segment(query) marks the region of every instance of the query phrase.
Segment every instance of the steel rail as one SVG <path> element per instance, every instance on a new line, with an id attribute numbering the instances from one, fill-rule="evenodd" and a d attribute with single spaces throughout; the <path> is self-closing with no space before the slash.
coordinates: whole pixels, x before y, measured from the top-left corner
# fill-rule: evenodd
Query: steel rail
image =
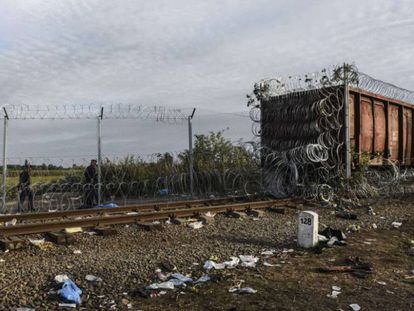
<path id="1" fill-rule="evenodd" d="M 161 202 L 155 202 L 111 208 L 95 208 L 75 210 L 65 211 L 49 212 L 13 214 L 0 215 L 0 224 L 15 219 L 18 221 L 39 220 L 44 220 L 58 218 L 63 218 L 78 217 L 92 215 L 99 215 L 130 212 L 137 212 L 155 210 L 159 210 L 180 207 L 190 207 L 200 205 L 216 204 L 220 203 L 250 199 L 246 196 L 237 196 L 233 197 L 229 197 L 209 199 L 188 200 Z"/>
<path id="2" fill-rule="evenodd" d="M 36 223 L 18 224 L 13 226 L 3 227 L 0 228 L 0 237 L 23 235 L 48 232 L 61 230 L 67 228 L 80 227 L 85 228 L 98 227 L 121 224 L 125 224 L 139 222 L 147 222 L 159 220 L 164 220 L 172 218 L 198 216 L 203 213 L 210 212 L 221 213 L 231 211 L 241 211 L 249 209 L 262 209 L 285 204 L 288 200 L 264 201 L 233 204 L 187 208 L 164 211 L 144 212 L 146 213 L 102 216 L 48 222 L 44 223 Z"/>

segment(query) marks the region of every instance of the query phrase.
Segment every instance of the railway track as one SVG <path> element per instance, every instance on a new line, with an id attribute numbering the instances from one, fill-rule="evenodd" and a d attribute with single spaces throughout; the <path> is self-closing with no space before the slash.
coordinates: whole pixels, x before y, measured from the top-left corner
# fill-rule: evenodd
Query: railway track
<path id="1" fill-rule="evenodd" d="M 86 228 L 101 227 L 122 224 L 149 222 L 186 217 L 196 217 L 208 212 L 220 213 L 234 211 L 241 211 L 257 209 L 264 209 L 276 206 L 282 206 L 292 201 L 289 200 L 274 200 L 247 202 L 234 202 L 238 200 L 247 200 L 244 196 L 227 198 L 204 200 L 183 201 L 159 203 L 152 203 L 116 208 L 105 208 L 70 211 L 30 214 L 8 215 L 0 215 L 0 222 L 9 221 L 15 219 L 19 222 L 11 226 L 0 226 L 0 237 L 5 237 L 57 231 L 69 228 L 79 227 Z"/>

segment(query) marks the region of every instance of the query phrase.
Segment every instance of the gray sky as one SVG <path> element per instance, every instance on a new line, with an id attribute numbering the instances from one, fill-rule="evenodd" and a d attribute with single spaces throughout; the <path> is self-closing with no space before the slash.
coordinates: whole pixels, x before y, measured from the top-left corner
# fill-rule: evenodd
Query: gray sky
<path id="1" fill-rule="evenodd" d="M 302 0 L 202 1 L 76 0 L 66 1 L 0 0 L 0 105 L 7 104 L 82 104 L 106 102 L 201 108 L 193 130 L 198 133 L 227 128 L 226 135 L 234 141 L 240 138 L 251 139 L 251 122 L 246 118 L 220 113 L 247 111 L 245 95 L 249 93 L 255 81 L 275 76 L 304 73 L 342 62 L 355 62 L 359 69 L 375 77 L 414 90 L 414 0 Z M 97 147 L 93 139 L 96 127 L 94 121 L 52 121 L 14 122 L 10 127 L 10 156 L 25 157 L 32 155 L 48 157 L 57 156 L 76 156 L 94 154 Z M 186 126 L 166 125 L 144 121 L 107 121 L 104 128 L 104 152 L 108 154 L 143 153 L 182 149 L 187 145 Z"/>

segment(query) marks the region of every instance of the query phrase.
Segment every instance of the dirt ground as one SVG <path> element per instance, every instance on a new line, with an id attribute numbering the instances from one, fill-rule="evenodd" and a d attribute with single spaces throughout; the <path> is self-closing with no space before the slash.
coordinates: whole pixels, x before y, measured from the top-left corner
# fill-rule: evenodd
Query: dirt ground
<path id="1" fill-rule="evenodd" d="M 144 310 L 352 310 L 349 304 L 358 304 L 362 310 L 414 310 L 414 257 L 407 252 L 414 244 L 414 222 L 412 205 L 407 213 L 412 215 L 400 228 L 394 228 L 378 230 L 370 229 L 350 234 L 347 240 L 349 245 L 343 247 L 325 248 L 320 252 L 296 250 L 292 253 L 286 254 L 282 257 L 268 258 L 266 262 L 281 263 L 281 267 L 270 267 L 260 266 L 255 269 L 237 268 L 219 273 L 220 281 L 210 283 L 194 290 L 187 290 L 181 294 L 167 295 L 159 298 L 142 300 L 139 307 Z M 322 273 L 317 270 L 321 267 L 344 264 L 344 260 L 351 256 L 359 256 L 363 261 L 371 263 L 374 269 L 372 274 L 365 278 L 359 278 L 349 273 Z M 257 294 L 230 294 L 227 290 L 241 281 L 243 285 L 257 290 Z M 332 285 L 341 287 L 341 292 L 336 299 L 326 296 L 332 292 Z M 287 243 L 286 247 L 292 246 Z"/>
<path id="2" fill-rule="evenodd" d="M 413 221 L 408 229 L 396 230 L 363 231 L 349 238 L 349 244 L 345 247 L 338 247 L 324 250 L 321 254 L 315 254 L 310 252 L 296 253 L 286 258 L 282 267 L 262 267 L 252 270 L 240 269 L 228 270 L 224 272 L 223 281 L 208 284 L 194 292 L 187 292 L 181 295 L 168 295 L 164 297 L 142 301 L 141 308 L 145 310 L 295 310 L 350 310 L 349 305 L 355 303 L 361 306 L 362 310 L 414 310 L 414 276 L 410 272 L 414 265 L 413 259 L 407 255 L 408 242 L 413 235 Z M 358 278 L 348 273 L 319 273 L 316 268 L 337 263 L 350 256 L 358 256 L 373 264 L 374 273 L 365 279 Z M 243 279 L 245 285 L 254 288 L 258 293 L 240 295 L 228 293 L 228 289 Z M 341 294 L 335 299 L 326 296 L 331 293 L 331 286 L 340 286 Z M 371 245 L 363 243 L 368 239 Z"/>
<path id="3" fill-rule="evenodd" d="M 412 197 L 368 202 L 375 214 L 373 216 L 366 203 L 352 211 L 358 215 L 358 220 L 349 220 L 336 217 L 334 209 L 317 204 L 299 205 L 287 209 L 285 214 L 267 213 L 259 219 L 249 217 L 242 219 L 227 218 L 219 214 L 214 222 L 198 230 L 191 229 L 183 225 L 165 225 L 164 230 L 152 232 L 143 231 L 134 225 L 118 227 L 118 235 L 102 237 L 79 234 L 75 245 L 65 246 L 53 245 L 43 251 L 31 245 L 23 250 L 0 253 L 0 310 L 15 310 L 19 307 L 28 307 L 38 310 L 62 310 L 56 297 L 50 294 L 56 274 L 66 273 L 83 290 L 81 310 L 351 310 L 349 304 L 358 304 L 362 310 L 414 310 L 414 256 L 409 251 L 414 249 L 414 201 Z M 232 269 L 213 270 L 209 273 L 213 280 L 203 284 L 170 290 L 164 295 L 152 298 L 143 298 L 138 291 L 154 281 L 154 270 L 160 266 L 160 262 L 169 261 L 174 263 L 180 272 L 196 278 L 204 274 L 203 262 L 213 256 L 218 263 L 241 254 L 259 256 L 259 261 L 256 268 L 237 267 Z M 327 226 L 343 230 L 347 236 L 347 245 L 308 251 L 296 247 L 297 212 L 304 209 L 317 211 L 320 218 L 320 228 Z M 349 273 L 321 273 L 318 269 L 325 266 L 340 265 L 350 256 L 356 256 L 372 265 L 374 271 L 364 279 Z M 253 294 L 230 294 L 229 289 L 238 284 L 258 291 Z M 87 273 L 102 277 L 103 282 L 95 286 L 84 280 Z M 330 298 L 333 285 L 341 288 L 338 298 Z M 260 252 L 276 248 L 277 255 L 265 256 Z M 394 221 L 403 222 L 399 229 L 392 226 Z M 264 266 L 265 261 L 276 266 Z M 79 255 L 74 254 L 75 249 L 81 251 Z"/>

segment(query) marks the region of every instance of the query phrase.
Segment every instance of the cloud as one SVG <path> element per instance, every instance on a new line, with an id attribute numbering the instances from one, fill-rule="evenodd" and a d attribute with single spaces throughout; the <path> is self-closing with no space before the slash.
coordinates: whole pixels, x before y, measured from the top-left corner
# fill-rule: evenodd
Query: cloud
<path id="1" fill-rule="evenodd" d="M 138 1 L 130 0 L 60 1 L 0 0 L 0 92 L 1 104 L 50 104 L 54 105 L 99 102 L 120 102 L 181 107 L 197 107 L 222 112 L 246 111 L 245 94 L 250 92 L 253 83 L 261 78 L 314 71 L 326 66 L 346 61 L 355 62 L 362 71 L 405 88 L 413 88 L 414 82 L 413 54 L 414 46 L 414 1 L 370 0 L 362 1 L 314 0 L 200 1 Z M 47 154 L 66 153 L 67 141 L 59 138 L 72 131 L 69 125 L 59 127 L 45 122 L 36 126 L 49 133 L 60 131 L 63 135 L 42 134 L 45 144 L 42 150 Z M 240 136 L 251 138 L 248 119 L 231 118 L 227 115 L 215 118 L 223 123 L 200 122 L 199 132 L 226 127 L 242 129 L 227 134 L 234 140 Z M 146 135 L 154 146 L 145 146 L 142 150 L 150 151 L 156 148 L 171 150 L 185 146 L 172 138 L 164 139 L 157 124 L 145 128 Z M 94 133 L 86 126 L 75 126 L 81 132 Z M 42 143 L 30 135 L 32 131 L 26 131 L 26 139 Z M 145 129 L 136 126 L 131 128 L 131 134 Z M 116 138 L 117 126 L 112 124 L 111 132 Z M 82 146 L 82 135 L 73 143 Z M 21 150 L 19 154 L 30 154 L 31 150 Z M 122 138 L 129 142 L 131 138 L 125 133 Z M 53 148 L 49 146 L 52 138 L 56 138 Z M 71 151 L 81 153 L 83 146 Z M 111 154 L 118 150 L 111 145 Z M 137 140 L 142 147 L 147 143 Z"/>

